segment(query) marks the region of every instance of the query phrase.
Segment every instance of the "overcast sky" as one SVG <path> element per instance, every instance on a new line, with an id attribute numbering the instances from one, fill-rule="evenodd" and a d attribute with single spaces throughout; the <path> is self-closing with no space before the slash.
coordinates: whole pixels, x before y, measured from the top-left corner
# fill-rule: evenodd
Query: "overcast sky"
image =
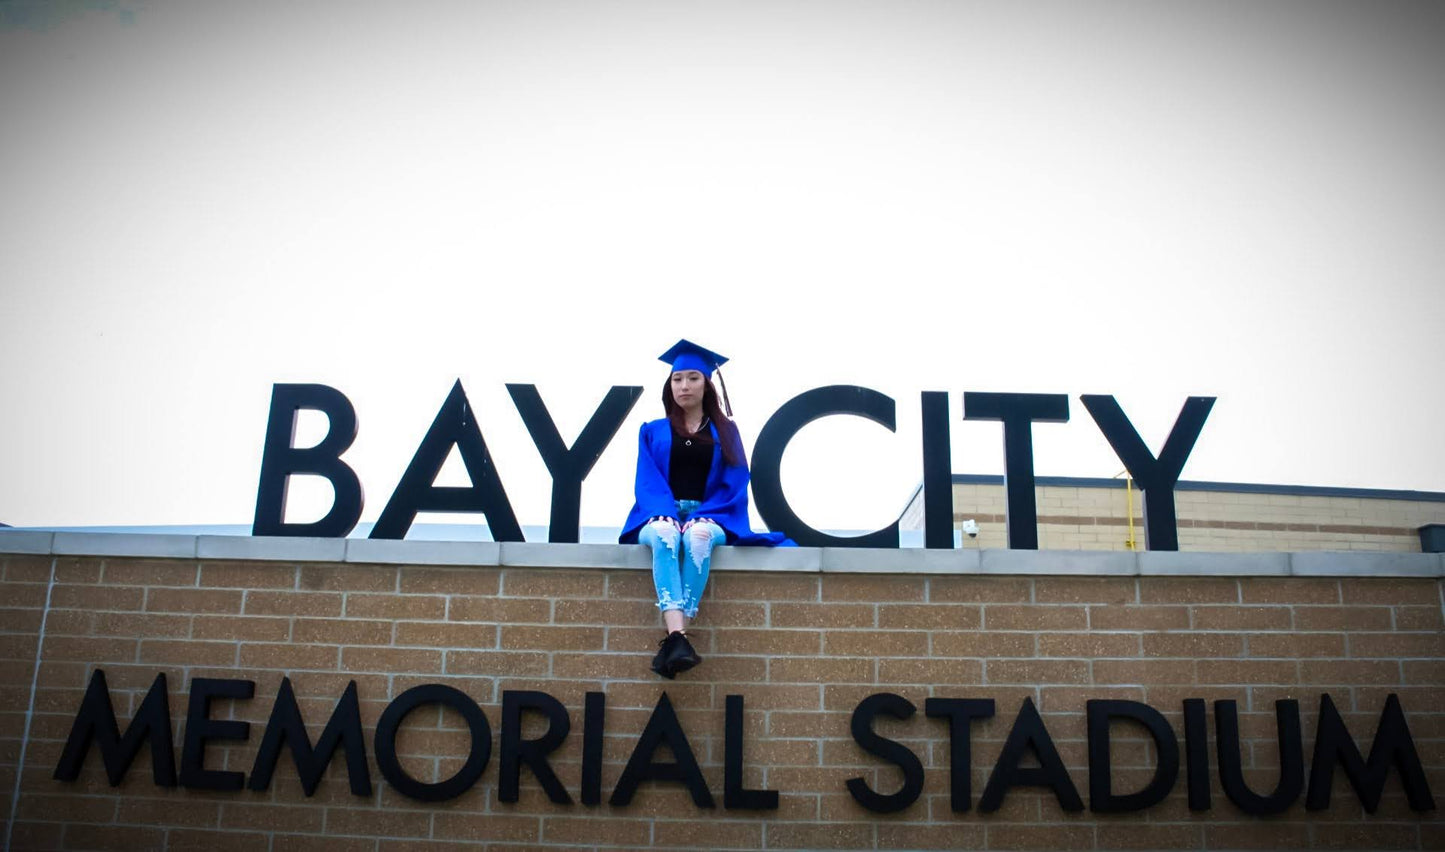
<path id="1" fill-rule="evenodd" d="M 503 384 L 535 383 L 570 444 L 610 385 L 643 384 L 647 391 L 583 487 L 582 523 L 617 527 L 630 504 L 637 425 L 658 415 L 666 368 L 653 359 L 682 335 L 734 358 L 724 371 L 746 441 L 791 396 L 826 383 L 863 384 L 898 400 L 897 433 L 855 418 L 828 418 L 801 431 L 784 459 L 784 487 L 801 517 L 819 527 L 873 529 L 894 519 L 919 481 L 918 392 L 951 392 L 955 472 L 1002 472 L 1000 425 L 961 422 L 963 390 L 1069 393 L 1071 422 L 1034 428 L 1039 475 L 1112 476 L 1122 468 L 1077 396 L 1113 392 L 1156 453 L 1187 395 L 1219 397 L 1184 473 L 1186 479 L 1445 490 L 1445 3 L 960 2 L 8 3 L 0 7 L 0 521 L 15 525 L 250 523 L 272 383 L 318 382 L 339 388 L 357 407 L 360 435 L 346 457 L 365 485 L 364 521 L 376 518 L 455 379 L 462 379 L 521 523 L 546 524 L 550 481 Z M 289 520 L 313 520 L 329 505 L 329 486 L 298 482 Z"/>

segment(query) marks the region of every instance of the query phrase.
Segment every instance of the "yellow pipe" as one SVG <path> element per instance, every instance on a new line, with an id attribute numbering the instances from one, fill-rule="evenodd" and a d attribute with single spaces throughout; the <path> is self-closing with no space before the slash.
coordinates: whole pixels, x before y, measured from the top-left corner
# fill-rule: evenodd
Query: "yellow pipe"
<path id="1" fill-rule="evenodd" d="M 1136 549 L 1135 528 L 1133 510 L 1133 500 L 1132 477 L 1126 477 L 1127 520 L 1128 534 L 1126 545 L 1131 551 Z"/>

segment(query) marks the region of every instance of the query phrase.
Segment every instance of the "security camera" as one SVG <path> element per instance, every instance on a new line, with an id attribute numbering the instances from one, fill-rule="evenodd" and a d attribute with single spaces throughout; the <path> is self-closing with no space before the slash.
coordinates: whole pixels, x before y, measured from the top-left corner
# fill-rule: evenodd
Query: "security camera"
<path id="1" fill-rule="evenodd" d="M 961 522 L 961 531 L 971 538 L 976 538 L 979 533 L 979 527 L 975 519 L 967 519 Z"/>

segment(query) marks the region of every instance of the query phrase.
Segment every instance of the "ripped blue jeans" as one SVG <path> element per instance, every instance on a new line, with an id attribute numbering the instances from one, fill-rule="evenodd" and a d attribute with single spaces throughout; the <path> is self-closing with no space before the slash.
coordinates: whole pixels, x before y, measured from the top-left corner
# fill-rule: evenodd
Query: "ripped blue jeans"
<path id="1" fill-rule="evenodd" d="M 655 521 L 645 524 L 638 534 L 639 542 L 650 547 L 653 555 L 652 571 L 660 611 L 679 610 L 689 619 L 696 616 L 698 605 L 706 586 L 712 549 L 726 540 L 726 534 L 721 527 L 707 519 L 694 524 L 682 534 L 668 521 Z M 676 502 L 678 522 L 686 523 L 687 518 L 700 505 L 699 501 L 681 500 Z"/>

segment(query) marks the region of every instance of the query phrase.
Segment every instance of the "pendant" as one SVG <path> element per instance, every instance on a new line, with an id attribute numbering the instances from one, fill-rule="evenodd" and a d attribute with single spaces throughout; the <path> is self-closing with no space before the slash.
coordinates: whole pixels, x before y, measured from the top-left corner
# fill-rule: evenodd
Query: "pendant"
<path id="1" fill-rule="evenodd" d="M 692 443 L 691 439 L 686 439 L 685 442 L 685 446 L 690 446 L 693 444 Z"/>

